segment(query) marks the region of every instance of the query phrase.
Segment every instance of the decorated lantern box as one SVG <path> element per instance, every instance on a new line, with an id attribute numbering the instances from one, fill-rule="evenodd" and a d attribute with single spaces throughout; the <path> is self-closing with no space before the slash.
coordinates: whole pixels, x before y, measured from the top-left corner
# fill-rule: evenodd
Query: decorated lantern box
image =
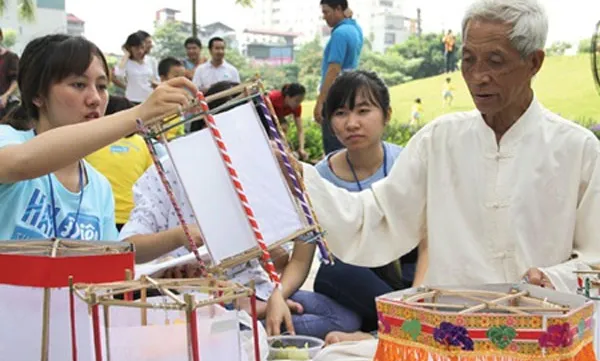
<path id="1" fill-rule="evenodd" d="M 83 304 L 72 310 L 69 309 L 69 287 L 70 279 L 82 282 L 96 283 L 124 280 L 127 272 L 134 269 L 134 257 L 132 245 L 124 242 L 92 242 L 68 241 L 51 239 L 38 241 L 0 242 L 0 359 L 14 361 L 64 361 L 76 356 L 79 361 L 92 360 L 92 348 L 89 342 L 83 345 L 73 354 L 71 339 L 69 316 L 71 311 L 81 317 L 77 328 L 80 338 L 91 340 L 91 325 L 86 319 L 89 309 Z"/>
<path id="2" fill-rule="evenodd" d="M 596 265 L 593 270 L 587 271 L 576 271 L 578 282 L 578 293 L 591 300 L 596 304 L 595 321 L 595 349 L 596 355 L 600 355 L 600 324 L 599 320 L 600 300 L 600 271 Z"/>
<path id="3" fill-rule="evenodd" d="M 74 303 L 89 306 L 91 310 L 90 315 L 76 315 L 76 319 L 71 318 L 71 323 L 76 327 L 87 320 L 92 325 L 93 333 L 92 339 L 73 339 L 72 344 L 77 346 L 92 343 L 94 350 L 94 360 L 127 361 L 135 360 L 156 361 L 235 361 L 260 360 L 260 352 L 258 340 L 258 327 L 255 309 L 256 301 L 253 290 L 240 285 L 206 278 L 198 279 L 163 279 L 157 280 L 143 276 L 138 280 L 89 285 L 85 284 L 75 284 L 72 288 Z M 236 303 L 241 304 L 249 297 L 252 310 L 253 347 L 247 350 L 241 346 L 240 331 L 237 312 L 234 307 L 228 310 L 223 305 Z M 133 298 L 131 293 L 137 293 L 137 299 Z M 73 335 L 79 335 L 78 330 L 74 330 Z"/>
<path id="4" fill-rule="evenodd" d="M 579 295 L 567 294 L 524 284 L 514 285 L 501 284 L 475 287 L 448 287 L 412 289 L 396 292 L 377 298 L 377 308 L 380 322 L 379 343 L 375 361 L 425 361 L 429 360 L 492 361 L 532 361 L 553 360 L 596 361 L 593 347 L 594 329 L 594 303 Z"/>

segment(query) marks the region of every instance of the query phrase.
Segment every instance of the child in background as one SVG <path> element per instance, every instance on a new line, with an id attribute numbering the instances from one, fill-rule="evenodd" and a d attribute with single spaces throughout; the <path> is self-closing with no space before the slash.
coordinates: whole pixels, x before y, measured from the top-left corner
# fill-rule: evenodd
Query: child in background
<path id="1" fill-rule="evenodd" d="M 185 76 L 185 68 L 183 63 L 179 60 L 173 57 L 166 57 L 159 62 L 158 68 L 158 72 L 160 77 L 161 83 L 177 77 Z M 185 134 L 185 127 L 183 124 L 168 130 L 165 134 L 167 140 L 171 140 L 181 135 Z M 179 122 L 179 119 L 172 121 L 169 125 Z"/>
<path id="2" fill-rule="evenodd" d="M 412 126 L 416 124 L 417 127 L 420 127 L 422 123 L 423 112 L 423 108 L 421 99 L 417 98 L 414 103 L 412 108 L 410 125 Z"/>
<path id="3" fill-rule="evenodd" d="M 446 78 L 446 79 L 442 93 L 443 103 L 443 108 L 450 107 L 452 106 L 453 98 L 454 100 L 453 94 L 454 88 L 451 83 L 451 79 L 450 77 Z"/>
<path id="4" fill-rule="evenodd" d="M 131 134 L 89 155 L 85 158 L 92 166 L 106 177 L 111 185 L 115 201 L 115 220 L 116 226 L 119 231 L 127 221 L 130 213 L 134 206 L 132 188 L 135 183 L 152 163 L 152 159 L 143 138 L 139 135 L 135 134 Z M 106 116 L 112 114 L 134 107 L 132 103 L 124 97 L 110 96 L 106 112 Z"/>

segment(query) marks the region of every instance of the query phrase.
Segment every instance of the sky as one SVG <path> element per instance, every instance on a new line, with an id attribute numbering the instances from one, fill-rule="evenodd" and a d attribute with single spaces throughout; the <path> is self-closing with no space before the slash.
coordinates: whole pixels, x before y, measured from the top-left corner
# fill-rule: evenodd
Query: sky
<path id="1" fill-rule="evenodd" d="M 152 33 L 156 10 L 166 7 L 180 10 L 179 18 L 191 21 L 191 0 L 66 0 L 66 10 L 85 21 L 85 36 L 94 42 L 105 52 L 120 52 L 121 45 L 129 33 L 142 29 Z M 547 10 L 550 22 L 548 45 L 555 41 L 577 42 L 582 39 L 591 37 L 596 22 L 600 21 L 600 0 L 541 0 Z M 405 16 L 416 16 L 416 7 L 421 8 L 424 32 L 440 32 L 451 27 L 454 31 L 460 31 L 462 17 L 471 0 L 405 0 Z M 198 9 L 197 14 L 198 23 L 203 24 L 220 21 L 234 28 L 241 30 L 246 27 L 247 20 L 252 12 L 234 4 L 234 0 L 197 0 Z M 294 0 L 298 1 L 315 1 L 315 12 L 320 12 L 317 0 Z M 353 0 L 348 0 L 351 8 Z"/>

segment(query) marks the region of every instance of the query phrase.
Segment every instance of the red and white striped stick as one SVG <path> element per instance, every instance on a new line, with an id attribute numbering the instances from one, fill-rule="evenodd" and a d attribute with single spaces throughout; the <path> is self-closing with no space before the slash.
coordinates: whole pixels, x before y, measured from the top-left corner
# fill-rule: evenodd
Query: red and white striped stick
<path id="1" fill-rule="evenodd" d="M 228 153 L 227 147 L 217 126 L 214 118 L 209 112 L 209 108 L 204 96 L 200 91 L 196 96 L 202 110 L 206 113 L 205 117 L 206 123 L 216 144 L 222 159 L 228 171 L 229 175 L 253 232 L 256 240 L 262 252 L 261 256 L 271 280 L 278 289 L 280 286 L 280 279 L 277 273 L 260 228 L 245 192 L 243 186 L 233 165 L 233 163 Z"/>

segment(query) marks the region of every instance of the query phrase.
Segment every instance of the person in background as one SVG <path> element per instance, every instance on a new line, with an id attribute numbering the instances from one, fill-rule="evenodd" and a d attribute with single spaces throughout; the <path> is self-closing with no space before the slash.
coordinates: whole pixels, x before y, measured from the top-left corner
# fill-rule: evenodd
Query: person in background
<path id="1" fill-rule="evenodd" d="M 456 39 L 450 28 L 447 33 L 442 40 L 444 47 L 445 65 L 445 69 L 446 73 L 450 73 L 454 71 L 455 51 Z"/>
<path id="2" fill-rule="evenodd" d="M 19 58 L 16 54 L 5 48 L 4 46 L 0 45 L 0 118 L 2 118 L 18 105 L 19 101 L 16 96 L 18 89 L 17 78 Z M 3 44 L 4 36 L 1 28 L 0 31 L 0 44 Z"/>
<path id="3" fill-rule="evenodd" d="M 155 62 L 150 59 L 147 55 L 147 46 L 142 38 L 136 33 L 129 35 L 123 47 L 124 55 L 115 68 L 115 75 L 123 80 L 126 80 L 126 89 L 125 94 L 126 98 L 135 104 L 143 102 L 152 92 L 159 82 L 158 70 L 155 66 Z"/>
<path id="4" fill-rule="evenodd" d="M 173 57 L 168 57 L 161 60 L 158 66 L 158 72 L 160 77 L 161 83 L 177 77 L 185 76 L 185 69 L 183 63 L 179 60 Z M 167 140 L 171 140 L 177 137 L 185 134 L 185 128 L 184 123 L 166 131 L 165 135 Z M 168 125 L 172 125 L 180 121 L 178 119 L 173 121 Z"/>
<path id="5" fill-rule="evenodd" d="M 154 45 L 153 40 L 150 34 L 147 32 L 143 30 L 139 30 L 135 33 L 142 39 L 144 45 L 145 51 L 145 55 L 150 57 L 152 55 L 150 55 Z"/>
<path id="6" fill-rule="evenodd" d="M 23 109 L 27 116 L 18 118 L 6 117 L 6 124 L 0 124 L 0 212 L 3 224 L 0 228 L 0 240 L 60 238 L 87 240 L 117 240 L 114 213 L 114 199 L 109 182 L 82 158 L 135 131 L 138 118 L 149 122 L 160 115 L 173 112 L 191 102 L 188 93 L 198 91 L 188 79 L 177 79 L 162 85 L 150 95 L 143 104 L 104 118 L 108 97 L 109 69 L 103 54 L 94 44 L 83 38 L 57 34 L 36 38 L 27 44 L 20 60 L 17 82 L 21 93 L 21 106 L 13 112 Z"/>
<path id="7" fill-rule="evenodd" d="M 348 72 L 339 76 L 332 86 L 325 105 L 326 121 L 331 122 L 332 130 L 346 148 L 329 154 L 314 167 L 323 178 L 336 186 L 352 192 L 357 192 L 371 188 L 371 185 L 387 176 L 401 152 L 402 147 L 382 141 L 385 128 L 391 118 L 390 96 L 388 89 L 382 80 L 374 73 L 360 70 Z M 359 315 L 362 321 L 362 332 L 351 333 L 335 332 L 328 335 L 326 341 L 332 343 L 366 338 L 370 338 L 369 333 L 377 330 L 377 313 L 375 305 L 375 297 L 412 286 L 416 269 L 418 250 L 414 250 L 387 265 L 373 268 L 350 265 L 336 259 L 333 265 L 321 264 L 315 280 L 314 290 L 327 296 Z"/>
<path id="8" fill-rule="evenodd" d="M 186 52 L 187 57 L 183 60 L 183 64 L 186 70 L 185 75 L 188 79 L 192 80 L 194 76 L 195 71 L 199 65 L 204 63 L 208 60 L 202 56 L 202 44 L 199 38 L 194 37 L 190 37 L 185 40 L 184 45 Z"/>
<path id="9" fill-rule="evenodd" d="M 126 223 L 130 213 L 134 206 L 132 188 L 134 184 L 152 163 L 152 159 L 146 145 L 144 140 L 140 135 L 133 133 L 85 157 L 86 161 L 107 178 L 111 186 L 113 192 L 115 204 L 115 219 L 117 230 L 121 230 L 122 226 Z M 125 110 L 132 108 L 134 105 L 124 97 L 110 96 L 106 112 L 107 116 Z"/>
<path id="10" fill-rule="evenodd" d="M 306 94 L 306 90 L 303 85 L 296 83 L 285 84 L 280 90 L 272 90 L 268 95 L 273 105 L 276 114 L 281 124 L 283 132 L 287 134 L 288 126 L 287 116 L 293 115 L 297 130 L 297 134 L 299 146 L 297 151 L 300 159 L 305 160 L 309 157 L 305 150 L 305 138 L 303 125 L 301 116 L 302 114 L 302 103 Z"/>
<path id="11" fill-rule="evenodd" d="M 416 98 L 411 110 L 411 119 L 409 124 L 410 126 L 414 126 L 421 127 L 423 119 L 423 112 L 424 112 L 421 98 Z"/>
<path id="12" fill-rule="evenodd" d="M 443 108 L 447 108 L 446 107 L 450 108 L 452 107 L 452 103 L 454 99 L 453 93 L 454 89 L 453 85 L 451 83 L 452 79 L 449 77 L 445 79 L 444 87 L 442 92 L 443 104 Z"/>
<path id="13" fill-rule="evenodd" d="M 210 62 L 206 62 L 197 67 L 193 78 L 193 82 L 200 90 L 204 92 L 212 85 L 221 81 L 230 81 L 240 83 L 240 77 L 237 69 L 225 60 L 225 55 L 226 45 L 224 40 L 219 37 L 215 37 L 210 40 L 208 45 L 211 58 Z"/>
<path id="14" fill-rule="evenodd" d="M 343 72 L 357 68 L 363 44 L 363 33 L 361 28 L 354 19 L 351 18 L 352 12 L 348 7 L 347 0 L 320 0 L 323 16 L 328 26 L 332 28 L 331 36 L 324 51 L 322 62 L 320 91 L 313 112 L 314 120 L 322 126 L 323 144 L 325 155 L 342 148 L 342 145 L 329 128 L 323 120 L 323 105 L 331 86 L 338 75 Z"/>

